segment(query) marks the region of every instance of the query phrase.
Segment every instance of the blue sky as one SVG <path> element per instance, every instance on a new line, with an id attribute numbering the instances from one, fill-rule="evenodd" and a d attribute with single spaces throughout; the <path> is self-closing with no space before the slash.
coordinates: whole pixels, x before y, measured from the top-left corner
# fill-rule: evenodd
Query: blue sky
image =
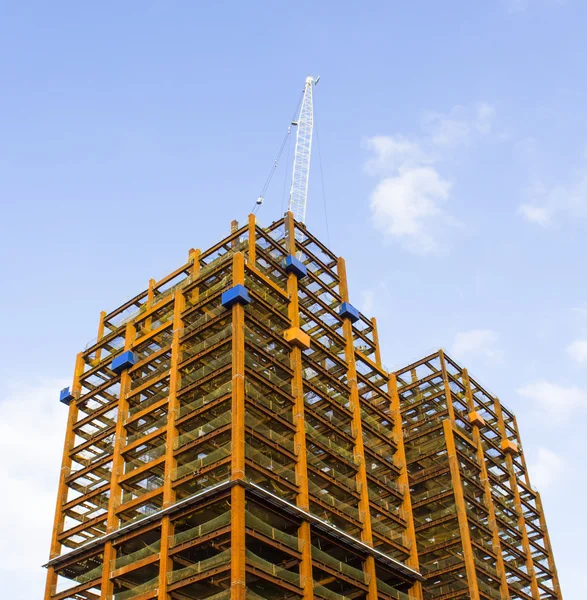
<path id="1" fill-rule="evenodd" d="M 205 248 L 228 232 L 231 219 L 246 219 L 275 157 L 307 74 L 322 75 L 315 92 L 322 172 L 314 144 L 307 225 L 347 261 L 352 303 L 378 318 L 386 365 L 398 367 L 442 346 L 517 413 L 533 482 L 541 489 L 565 600 L 582 600 L 587 594 L 584 520 L 566 504 L 586 494 L 584 421 L 587 416 L 587 299 L 583 263 L 587 248 L 587 86 L 585 82 L 587 4 L 578 0 L 494 0 L 423 2 L 300 2 L 286 6 L 275 2 L 192 3 L 188 2 L 0 3 L 0 230 L 3 336 L 0 352 L 0 477 L 12 494 L 2 498 L 3 533 L 0 537 L 0 590 L 16 600 L 40 597 L 44 574 L 37 566 L 46 560 L 66 411 L 58 402 L 58 390 L 70 382 L 75 355 L 96 333 L 99 310 L 113 308 L 183 262 L 190 247 Z M 280 217 L 286 169 L 280 165 L 258 216 L 263 224 Z M 26 541 L 12 540 L 19 527 Z"/>

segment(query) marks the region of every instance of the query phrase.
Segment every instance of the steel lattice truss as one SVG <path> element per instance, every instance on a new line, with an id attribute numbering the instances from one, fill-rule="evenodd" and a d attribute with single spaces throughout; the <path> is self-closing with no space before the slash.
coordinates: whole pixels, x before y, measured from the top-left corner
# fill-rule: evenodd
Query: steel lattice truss
<path id="1" fill-rule="evenodd" d="M 112 312 L 100 314 L 98 335 L 76 358 L 45 596 L 45 600 L 249 599 L 400 600 L 438 598 L 513 598 L 548 600 L 561 597 L 539 498 L 529 485 L 514 417 L 441 353 L 391 375 L 382 368 L 376 323 L 350 307 L 344 263 L 289 215 L 264 229 L 251 217 L 244 228 L 233 223 L 231 235 L 206 251 L 191 250 L 186 263 Z M 113 363 L 132 352 L 134 363 L 116 373 Z M 237 291 L 241 300 L 229 306 L 225 295 Z M 293 256 L 298 273 L 286 266 Z"/>

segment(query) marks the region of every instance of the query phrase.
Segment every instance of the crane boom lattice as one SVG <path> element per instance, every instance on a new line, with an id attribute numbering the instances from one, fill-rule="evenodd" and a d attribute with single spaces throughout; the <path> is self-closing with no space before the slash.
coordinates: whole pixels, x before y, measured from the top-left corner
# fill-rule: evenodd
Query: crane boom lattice
<path id="1" fill-rule="evenodd" d="M 288 210 L 292 212 L 295 219 L 305 224 L 305 219 L 309 178 L 314 117 L 313 102 L 313 87 L 320 79 L 309 76 L 306 80 L 303 97 L 297 127 L 296 140 L 290 196 Z"/>

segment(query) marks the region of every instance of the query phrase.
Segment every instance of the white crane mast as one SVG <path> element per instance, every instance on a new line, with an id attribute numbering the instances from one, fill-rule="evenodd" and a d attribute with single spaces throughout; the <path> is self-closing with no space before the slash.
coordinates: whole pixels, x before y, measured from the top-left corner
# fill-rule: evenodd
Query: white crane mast
<path id="1" fill-rule="evenodd" d="M 314 115 L 313 106 L 313 86 L 317 84 L 320 78 L 309 76 L 306 79 L 301 107 L 298 121 L 292 124 L 297 125 L 296 140 L 291 187 L 288 210 L 292 212 L 295 219 L 303 223 L 305 221 L 310 165 Z"/>

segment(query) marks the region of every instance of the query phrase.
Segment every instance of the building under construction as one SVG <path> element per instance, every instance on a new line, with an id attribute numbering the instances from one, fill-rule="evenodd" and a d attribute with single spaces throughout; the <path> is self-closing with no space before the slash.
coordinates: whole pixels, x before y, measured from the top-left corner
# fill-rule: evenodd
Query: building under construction
<path id="1" fill-rule="evenodd" d="M 344 263 L 304 227 L 312 130 L 312 88 L 318 79 L 307 78 L 300 113 L 288 214 L 268 227 L 259 227 L 253 214 L 242 228 L 233 222 L 229 236 L 205 251 L 190 250 L 186 263 L 115 310 L 100 315 L 97 336 L 77 357 L 72 386 L 60 392 L 69 412 L 44 600 L 429 600 L 561 600 L 561 595 L 539 496 L 530 485 L 514 416 L 441 351 L 392 374 L 382 367 L 376 323 L 351 304 Z"/>

